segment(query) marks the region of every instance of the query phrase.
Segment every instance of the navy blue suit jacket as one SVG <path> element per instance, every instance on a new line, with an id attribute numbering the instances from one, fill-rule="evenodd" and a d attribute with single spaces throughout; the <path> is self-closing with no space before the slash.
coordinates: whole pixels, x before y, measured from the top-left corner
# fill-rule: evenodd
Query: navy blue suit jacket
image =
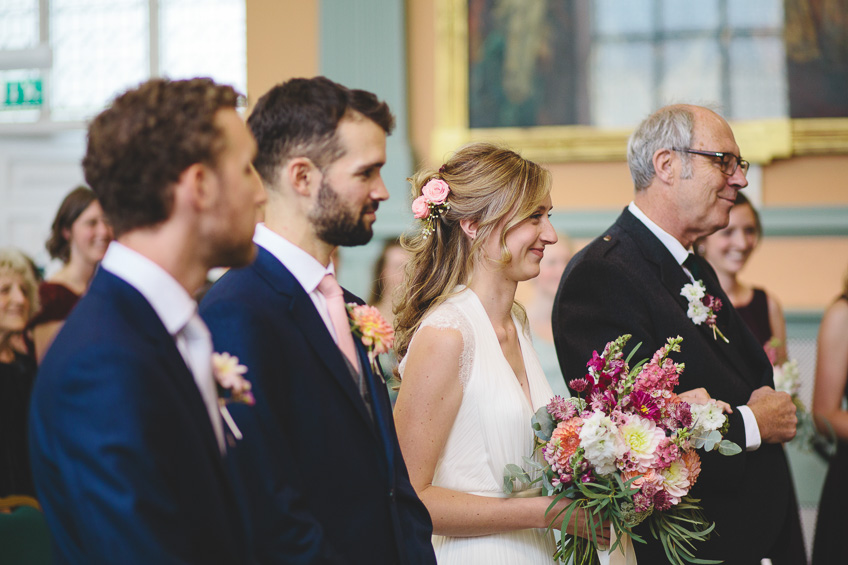
<path id="1" fill-rule="evenodd" d="M 55 562 L 84 565 L 105 564 L 249 564 L 247 534 L 239 503 L 218 447 L 207 411 L 192 376 L 169 333 L 145 298 L 132 285 L 100 268 L 90 288 L 72 312 L 45 357 L 34 386 L 30 418 L 30 450 L 36 487 L 53 537 Z"/>
<path id="2" fill-rule="evenodd" d="M 245 436 L 230 453 L 246 485 L 258 560 L 263 563 L 435 564 L 431 540 L 432 526 L 428 513 L 411 486 L 396 437 L 387 390 L 381 379 L 372 373 L 362 343 L 355 339 L 372 402 L 373 420 L 368 413 L 343 356 L 307 293 L 284 265 L 261 246 L 253 265 L 229 272 L 211 288 L 201 304 L 201 314 L 212 331 L 216 351 L 235 354 L 247 368 L 257 402 L 255 406 L 231 406 L 231 412 Z M 346 301 L 359 300 L 346 293 Z"/>
<path id="3" fill-rule="evenodd" d="M 671 337 L 682 336 L 681 352 L 672 354 L 673 361 L 686 363 L 680 379 L 679 391 L 704 387 L 712 397 L 728 402 L 733 407 L 746 404 L 752 392 L 763 385 L 773 386 L 772 369 L 763 349 L 724 294 L 711 266 L 701 258 L 697 259 L 707 292 L 720 298 L 724 305 L 718 314 L 717 324 L 730 343 L 715 338 L 705 323 L 697 327 L 687 316 L 688 301 L 679 292 L 690 280 L 665 246 L 626 208 L 612 227 L 573 257 L 566 269 L 555 300 L 552 322 L 557 353 L 566 381 L 586 375 L 593 350 L 601 351 L 606 343 L 623 334 L 633 334 L 625 352 L 642 342 L 633 362 L 651 356 Z M 743 448 L 742 454 L 726 457 L 714 452 L 702 455 L 702 471 L 691 495 L 701 499 L 707 518 L 717 525 L 709 542 L 697 544 L 696 558 L 723 559 L 727 563 L 757 563 L 788 532 L 800 538 L 800 525 L 787 461 L 781 445 L 763 444 L 757 451 L 745 452 L 744 423 L 738 410 L 733 410 L 728 438 Z M 640 563 L 667 563 L 661 547 L 647 531 L 642 532 L 649 545 L 634 544 Z"/>

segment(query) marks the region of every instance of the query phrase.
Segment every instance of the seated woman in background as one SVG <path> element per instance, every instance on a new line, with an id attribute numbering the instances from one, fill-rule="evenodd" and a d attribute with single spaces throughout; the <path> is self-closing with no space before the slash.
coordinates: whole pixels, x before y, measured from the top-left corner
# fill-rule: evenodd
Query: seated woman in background
<path id="1" fill-rule="evenodd" d="M 62 268 L 39 286 L 41 310 L 31 322 L 36 357 L 40 361 L 65 319 L 86 289 L 112 238 L 112 232 L 94 192 L 86 187 L 78 187 L 71 191 L 64 199 L 53 222 L 50 237 L 45 245 L 52 258 L 61 260 L 64 264 Z"/>
<path id="2" fill-rule="evenodd" d="M 698 253 L 710 262 L 715 270 L 722 288 L 734 306 L 760 343 L 767 347 L 772 364 L 779 364 L 787 360 L 786 341 L 786 325 L 782 308 L 776 299 L 761 288 L 756 288 L 741 282 L 738 277 L 761 238 L 762 230 L 759 215 L 747 198 L 740 191 L 732 208 L 728 226 L 701 240 L 695 246 Z"/>
<path id="3" fill-rule="evenodd" d="M 31 478 L 26 439 L 27 417 L 30 393 L 36 370 L 33 358 L 21 352 L 16 344 L 32 315 L 38 306 L 37 286 L 30 263 L 24 254 L 12 248 L 1 248 L 0 253 L 0 497 L 15 495 L 36 496 Z"/>
<path id="4" fill-rule="evenodd" d="M 815 385 L 813 401 L 813 410 L 817 425 L 822 433 L 834 433 L 838 439 L 837 451 L 830 463 L 819 503 L 813 554 L 813 565 L 827 565 L 835 563 L 844 563 L 848 550 L 848 538 L 844 535 L 848 528 L 848 513 L 844 510 L 848 504 L 848 489 L 845 485 L 845 478 L 848 474 L 848 413 L 843 407 L 848 379 L 848 273 L 846 273 L 841 296 L 827 309 L 822 320 L 818 337 Z"/>

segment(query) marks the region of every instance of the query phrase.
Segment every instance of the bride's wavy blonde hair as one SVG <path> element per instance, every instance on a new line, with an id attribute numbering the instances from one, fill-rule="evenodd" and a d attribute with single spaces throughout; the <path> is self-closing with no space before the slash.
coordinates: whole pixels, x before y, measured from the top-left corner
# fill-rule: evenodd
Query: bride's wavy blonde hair
<path id="1" fill-rule="evenodd" d="M 411 179 L 413 200 L 419 196 L 425 184 L 435 178 L 445 181 L 451 190 L 448 197 L 449 209 L 433 222 L 433 232 L 426 237 L 420 230 L 403 235 L 400 244 L 412 254 L 406 267 L 404 282 L 398 293 L 399 300 L 395 307 L 395 347 L 399 360 L 406 355 L 412 337 L 426 314 L 448 298 L 457 284 L 467 284 L 474 260 L 482 253 L 482 246 L 491 236 L 499 237 L 501 256 L 496 261 L 506 267 L 512 257 L 504 240 L 509 230 L 532 215 L 551 191 L 550 172 L 533 162 L 525 159 L 513 151 L 487 143 L 475 143 L 459 148 L 439 170 L 421 170 Z M 477 222 L 477 236 L 472 241 L 459 226 L 462 219 Z M 499 224 L 504 227 L 496 234 Z"/>

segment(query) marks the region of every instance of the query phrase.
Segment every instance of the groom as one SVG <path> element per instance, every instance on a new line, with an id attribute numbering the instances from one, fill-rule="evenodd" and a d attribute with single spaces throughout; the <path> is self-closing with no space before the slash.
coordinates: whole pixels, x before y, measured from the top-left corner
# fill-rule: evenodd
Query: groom
<path id="1" fill-rule="evenodd" d="M 225 467 L 226 439 L 211 368 L 211 339 L 192 298 L 214 266 L 243 266 L 256 255 L 251 236 L 264 193 L 251 164 L 257 145 L 235 108 L 241 97 L 231 88 L 203 79 L 173 82 L 157 78 L 123 94 L 91 122 L 83 165 L 87 182 L 93 188 L 117 238 L 108 249 L 86 295 L 79 302 L 46 354 L 33 390 L 30 420 L 30 449 L 36 488 L 52 535 L 56 564 L 246 564 L 249 544 L 238 492 Z"/>
<path id="2" fill-rule="evenodd" d="M 389 196 L 380 174 L 386 158 L 386 137 L 394 123 L 388 106 L 366 91 L 348 89 L 323 77 L 290 80 L 271 89 L 258 102 L 248 121 L 260 147 L 254 163 L 269 194 L 264 223 L 257 227 L 254 239 L 259 248 L 257 260 L 248 268 L 229 272 L 212 287 L 201 304 L 201 313 L 211 329 L 217 349 L 238 356 L 252 382 L 257 404 L 251 410 L 233 406 L 232 414 L 245 436 L 230 452 L 246 485 L 257 559 L 263 563 L 433 564 L 435 560 L 430 538 L 433 529 L 427 511 L 413 491 L 396 437 L 385 383 L 371 370 L 362 341 L 352 336 L 344 302 L 362 301 L 339 288 L 330 256 L 337 246 L 363 245 L 371 239 L 378 204 Z"/>
<path id="3" fill-rule="evenodd" d="M 683 336 L 681 351 L 673 359 L 686 365 L 680 380 L 680 391 L 705 387 L 711 396 L 733 405 L 728 438 L 744 448 L 742 453 L 728 458 L 714 453 L 702 455 L 702 472 L 690 495 L 701 500 L 708 520 L 715 522 L 715 530 L 707 543 L 695 543 L 696 558 L 720 559 L 729 564 L 755 565 L 768 556 L 774 565 L 806 563 L 798 511 L 787 461 L 781 444 L 795 437 L 795 409 L 788 394 L 773 391 L 772 368 L 763 350 L 724 294 L 710 265 L 690 251 L 695 240 L 726 226 L 737 192 L 746 186 L 747 162 L 741 159 L 732 131 L 724 119 L 704 107 L 681 105 L 664 107 L 641 123 L 629 140 L 628 161 L 636 189 L 634 199 L 610 229 L 573 258 L 562 277 L 555 303 L 552 321 L 557 351 L 566 381 L 585 376 L 593 350 L 601 351 L 606 343 L 623 334 L 632 334 L 631 345 L 643 343 L 634 359 L 646 358 L 661 347 L 669 337 Z M 688 302 L 680 293 L 684 285 L 702 279 L 708 293 L 723 301 L 715 326 L 730 340 L 727 344 L 704 323 L 698 326 L 687 315 Z M 646 531 L 641 531 L 648 544 L 634 543 L 639 563 L 667 563 L 661 544 Z"/>

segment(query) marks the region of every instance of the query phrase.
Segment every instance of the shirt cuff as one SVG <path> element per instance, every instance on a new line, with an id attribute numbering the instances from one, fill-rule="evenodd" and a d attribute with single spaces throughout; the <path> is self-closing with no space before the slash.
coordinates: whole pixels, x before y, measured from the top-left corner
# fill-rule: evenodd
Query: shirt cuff
<path id="1" fill-rule="evenodd" d="M 755 451 L 761 446 L 761 437 L 756 419 L 751 409 L 747 405 L 737 406 L 737 407 L 743 419 L 745 428 L 746 446 L 746 451 Z"/>

